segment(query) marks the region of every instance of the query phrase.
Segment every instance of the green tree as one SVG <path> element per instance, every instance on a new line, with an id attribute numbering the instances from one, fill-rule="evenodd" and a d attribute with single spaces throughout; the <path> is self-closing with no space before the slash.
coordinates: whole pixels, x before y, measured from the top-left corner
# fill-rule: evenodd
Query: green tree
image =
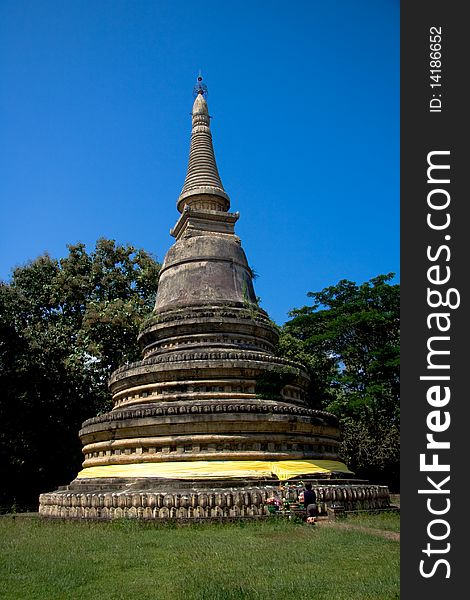
<path id="1" fill-rule="evenodd" d="M 0 284 L 0 382 L 2 393 L 0 400 L 0 478 L 1 482 L 0 505 L 8 508 L 15 503 L 22 507 L 36 505 L 38 494 L 74 477 L 82 460 L 78 431 L 83 420 L 110 408 L 107 380 L 111 372 L 122 363 L 141 358 L 136 338 L 140 324 L 153 308 L 160 265 L 145 251 L 117 244 L 113 240 L 99 239 L 94 250 L 88 253 L 84 244 L 69 245 L 68 256 L 60 260 L 43 255 L 26 265 L 15 269 L 10 282 Z"/>
<path id="2" fill-rule="evenodd" d="M 357 474 L 371 479 L 388 478 L 394 485 L 398 482 L 399 456 L 399 285 L 389 283 L 395 274 L 377 276 L 361 285 L 343 279 L 336 285 L 307 295 L 313 299 L 313 305 L 293 310 L 290 314 L 293 318 L 284 325 L 279 348 L 285 356 L 304 361 L 312 375 L 311 405 L 331 411 L 340 417 L 343 435 L 342 450 L 343 457 Z"/>

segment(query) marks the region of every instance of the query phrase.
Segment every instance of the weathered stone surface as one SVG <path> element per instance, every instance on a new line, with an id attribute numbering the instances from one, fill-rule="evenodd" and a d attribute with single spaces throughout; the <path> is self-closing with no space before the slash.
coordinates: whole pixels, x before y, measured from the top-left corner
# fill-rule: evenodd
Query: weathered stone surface
<path id="1" fill-rule="evenodd" d="M 277 486 L 253 486 L 234 492 L 230 489 L 213 490 L 207 489 L 194 490 L 190 495 L 179 492 L 172 492 L 156 495 L 162 502 L 155 502 L 156 493 L 145 491 L 119 494 L 117 505 L 96 508 L 96 494 L 82 494 L 83 502 L 75 508 L 66 508 L 66 499 L 80 496 L 69 492 L 58 492 L 41 495 L 39 512 L 41 516 L 63 519 L 88 519 L 93 520 L 123 518 L 157 520 L 202 518 L 208 519 L 270 516 L 265 507 L 267 497 L 277 492 Z M 389 490 L 386 486 L 372 486 L 357 483 L 339 486 L 331 483 L 313 484 L 318 500 L 318 511 L 320 515 L 327 515 L 331 506 L 340 503 L 345 510 L 358 510 L 383 509 L 390 506 Z M 300 489 L 294 487 L 288 492 L 290 502 L 298 502 Z"/>

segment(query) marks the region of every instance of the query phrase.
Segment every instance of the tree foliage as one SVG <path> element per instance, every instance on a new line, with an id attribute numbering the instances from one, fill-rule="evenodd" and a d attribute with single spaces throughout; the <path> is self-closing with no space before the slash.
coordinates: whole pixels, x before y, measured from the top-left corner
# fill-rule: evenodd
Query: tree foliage
<path id="1" fill-rule="evenodd" d="M 93 251 L 87 252 L 84 244 L 68 245 L 68 255 L 59 261 L 44 254 L 26 265 L 15 269 L 10 282 L 0 284 L 0 382 L 2 393 L 0 400 L 0 477 L 3 485 L 0 494 L 0 506 L 10 506 L 15 502 L 21 506 L 37 504 L 37 494 L 74 478 L 82 460 L 80 445 L 77 433 L 83 420 L 110 408 L 107 381 L 110 373 L 122 363 L 139 359 L 140 355 L 136 340 L 140 323 L 152 309 L 155 299 L 159 265 L 148 252 L 101 238 Z"/>
<path id="2" fill-rule="evenodd" d="M 312 377 L 310 405 L 336 413 L 341 419 L 343 435 L 342 449 L 343 457 L 357 474 L 370 478 L 391 478 L 395 484 L 398 480 L 399 445 L 399 285 L 389 283 L 394 274 L 378 276 L 360 285 L 344 279 L 336 285 L 307 295 L 313 299 L 313 304 L 290 312 L 292 319 L 286 323 L 281 334 L 280 351 L 284 356 L 303 361 L 309 369 Z"/>

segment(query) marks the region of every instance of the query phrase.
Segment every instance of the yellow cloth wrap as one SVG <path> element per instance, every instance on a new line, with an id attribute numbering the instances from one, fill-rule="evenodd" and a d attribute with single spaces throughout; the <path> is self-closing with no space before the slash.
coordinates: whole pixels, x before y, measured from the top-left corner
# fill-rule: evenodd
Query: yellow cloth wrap
<path id="1" fill-rule="evenodd" d="M 198 461 L 142 463 L 89 467 L 84 469 L 78 473 L 77 478 L 81 479 L 90 478 L 130 478 L 134 477 L 141 478 L 150 477 L 176 479 L 207 479 L 248 478 L 276 477 L 280 480 L 286 480 L 294 476 L 338 472 L 348 474 L 352 474 L 344 463 L 331 460 L 297 460 L 275 461 Z"/>

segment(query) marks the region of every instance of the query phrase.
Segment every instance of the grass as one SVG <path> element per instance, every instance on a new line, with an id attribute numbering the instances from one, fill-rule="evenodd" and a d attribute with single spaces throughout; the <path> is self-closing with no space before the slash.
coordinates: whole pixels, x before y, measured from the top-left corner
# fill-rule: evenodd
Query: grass
<path id="1" fill-rule="evenodd" d="M 0 517 L 0 598 L 7 600 L 122 600 L 134 597 L 140 600 L 231 600 L 240 599 L 351 600 L 390 600 L 399 598 L 399 544 L 363 529 L 346 529 L 340 524 L 326 527 L 300 524 L 274 518 L 265 522 L 224 524 L 196 524 L 182 527 L 125 521 L 106 523 L 52 522 L 17 517 Z M 354 523 L 377 529 L 398 527 L 399 515 L 354 517 Z"/>
<path id="2" fill-rule="evenodd" d="M 400 530 L 400 519 L 398 513 L 385 511 L 377 514 L 367 514 L 367 513 L 359 515 L 350 514 L 344 521 L 338 521 L 341 523 L 376 529 L 380 529 L 384 531 L 389 531 L 398 533 Z"/>

